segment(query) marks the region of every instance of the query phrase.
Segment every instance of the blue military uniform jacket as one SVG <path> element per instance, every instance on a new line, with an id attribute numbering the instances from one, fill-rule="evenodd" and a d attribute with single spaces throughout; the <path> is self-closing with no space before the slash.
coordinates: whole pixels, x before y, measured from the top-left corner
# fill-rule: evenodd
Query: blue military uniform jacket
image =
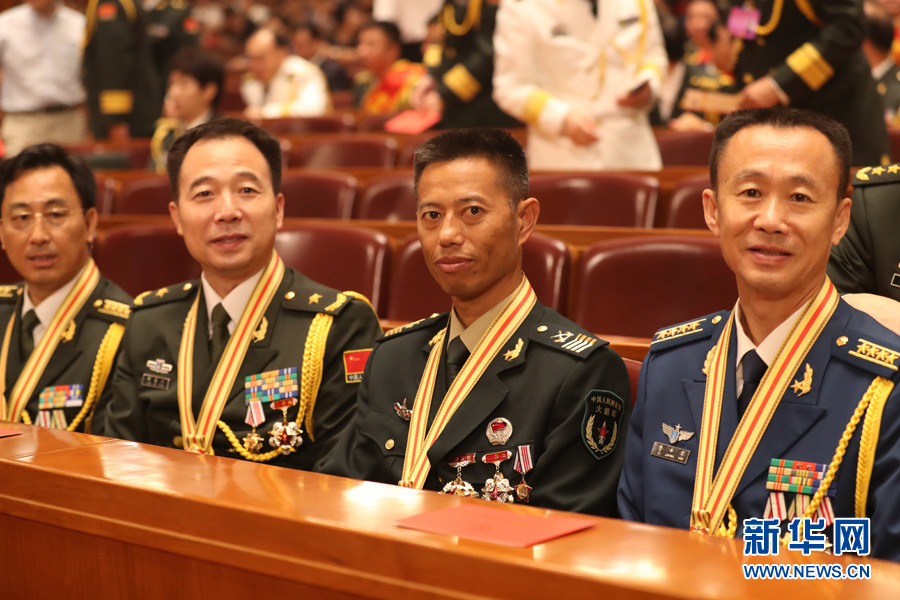
<path id="1" fill-rule="evenodd" d="M 698 325 L 683 335 L 667 335 L 667 329 L 656 334 L 642 368 L 618 495 L 618 508 L 624 519 L 681 528 L 689 528 L 706 380 L 704 363 L 727 321 L 727 311 L 696 320 Z M 803 380 L 807 363 L 813 370 L 810 392 L 801 394 L 788 387 L 740 481 L 732 501 L 738 520 L 738 537 L 745 518 L 763 518 L 769 491 L 765 488 L 771 458 L 830 463 L 847 424 L 873 380 L 879 375 L 896 383 L 900 378 L 900 338 L 861 312 L 841 301 L 792 381 Z M 865 515 L 871 518 L 872 556 L 900 561 L 900 393 L 895 387 L 884 407 Z M 835 517 L 854 517 L 854 498 L 862 421 L 853 435 L 835 480 L 837 492 L 832 500 Z M 735 375 L 736 334 L 732 330 L 716 458 L 717 470 L 738 423 Z M 695 433 L 689 439 L 672 444 L 679 450 L 690 452 L 685 464 L 651 455 L 654 442 L 670 443 L 662 424 Z M 872 353 L 873 343 L 881 348 Z"/>
<path id="2" fill-rule="evenodd" d="M 532 505 L 605 515 L 615 512 L 615 487 L 619 476 L 630 407 L 629 380 L 624 363 L 605 341 L 599 340 L 556 312 L 537 304 L 490 365 L 427 452 L 431 467 L 424 489 L 437 490 L 456 477 L 456 470 L 448 464 L 456 456 L 475 453 L 475 463 L 462 468 L 461 477 L 479 491 L 496 470 L 482 461 L 483 455 L 509 449 L 514 455 L 499 466 L 513 487 L 523 479 L 514 469 L 515 453 L 520 445 L 532 445 L 534 468 L 525 475 Z M 373 481 L 396 484 L 401 479 L 410 421 L 401 417 L 394 403 L 416 410 L 413 402 L 431 349 L 430 340 L 448 324 L 447 312 L 387 335 L 377 343 L 365 368 L 356 417 L 321 472 Z M 497 418 L 506 418 L 513 428 L 509 438 L 495 446 L 486 435 L 489 425 Z M 429 426 L 446 391 L 444 365 L 440 362 L 430 414 Z M 606 407 L 592 399 L 605 397 L 620 410 L 602 414 Z M 598 438 L 605 423 L 605 441 Z"/>

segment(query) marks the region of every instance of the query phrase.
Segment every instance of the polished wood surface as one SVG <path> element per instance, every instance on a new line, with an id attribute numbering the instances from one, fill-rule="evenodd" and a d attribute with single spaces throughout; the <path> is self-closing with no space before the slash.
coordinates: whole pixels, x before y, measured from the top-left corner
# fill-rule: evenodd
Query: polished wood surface
<path id="1" fill-rule="evenodd" d="M 593 528 L 524 550 L 397 528 L 395 520 L 422 512 L 473 501 L 438 494 L 297 471 L 80 434 L 0 422 L 0 427 L 22 430 L 22 437 L 0 439 L 0 582 L 7 597 L 126 598 L 245 598 L 252 597 L 373 598 L 674 598 L 844 597 L 881 599 L 900 597 L 900 565 L 872 560 L 870 581 L 746 581 L 740 568 L 743 563 L 767 560 L 743 558 L 740 542 L 701 537 L 682 531 L 597 518 Z M 782 552 L 774 561 L 797 564 L 852 563 L 850 558 Z M 541 516 L 553 512 L 518 505 L 493 507 Z"/>

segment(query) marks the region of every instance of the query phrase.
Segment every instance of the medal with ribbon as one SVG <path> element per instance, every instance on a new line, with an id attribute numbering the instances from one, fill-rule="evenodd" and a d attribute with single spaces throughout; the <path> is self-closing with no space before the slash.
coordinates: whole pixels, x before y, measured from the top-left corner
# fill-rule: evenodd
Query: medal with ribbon
<path id="1" fill-rule="evenodd" d="M 829 464 L 779 459 L 771 459 L 766 487 L 770 492 L 763 518 L 776 518 L 782 521 L 789 521 L 795 517 L 802 518 L 810 506 L 812 498 L 823 484 Z M 814 520 L 825 519 L 825 526 L 830 525 L 834 519 L 831 499 L 836 493 L 836 484 L 833 480 L 821 502 L 815 511 Z M 795 499 L 786 510 L 784 493 L 796 493 Z"/>
<path id="2" fill-rule="evenodd" d="M 265 421 L 263 404 L 268 403 L 274 409 L 282 411 L 283 421 L 276 424 L 270 432 L 270 445 L 287 455 L 302 443 L 302 432 L 296 423 L 287 421 L 287 409 L 297 404 L 297 397 L 299 389 L 296 366 L 285 369 L 275 370 L 245 377 L 245 400 L 247 404 L 247 415 L 245 421 L 253 429 L 243 440 L 245 448 L 251 452 L 259 452 L 262 447 L 263 438 L 256 432 L 256 428 Z"/>
<path id="3" fill-rule="evenodd" d="M 0 354 L 0 418 L 14 422 L 19 421 L 28 402 L 32 395 L 39 380 L 71 322 L 80 311 L 96 287 L 100 279 L 99 271 L 92 259 L 88 259 L 88 263 L 57 310 L 24 366 L 12 389 L 8 402 L 6 396 L 6 377 L 10 342 L 18 307 L 11 317 L 7 325 Z"/>
<path id="4" fill-rule="evenodd" d="M 68 425 L 65 415 L 64 408 L 71 407 L 77 408 L 83 406 L 83 384 L 50 386 L 43 389 L 39 396 L 39 408 L 37 425 L 62 429 L 66 429 Z"/>
<path id="5" fill-rule="evenodd" d="M 414 400 L 403 467 L 402 478 L 398 485 L 418 489 L 423 489 L 430 467 L 427 452 L 444 429 L 451 417 L 477 383 L 490 364 L 507 343 L 514 333 L 522 324 L 536 302 L 536 295 L 525 276 L 509 301 L 484 334 L 452 383 L 442 401 L 432 424 L 428 428 L 428 418 L 447 328 L 436 335 Z"/>
<path id="6" fill-rule="evenodd" d="M 446 484 L 439 493 L 444 494 L 450 494 L 468 497 L 478 498 L 479 495 L 472 485 L 461 478 L 461 469 L 475 461 L 475 454 L 471 453 L 452 458 L 448 465 L 457 469 L 457 476 L 455 480 Z"/>
<path id="7" fill-rule="evenodd" d="M 802 314 L 783 343 L 773 363 L 765 373 L 739 424 L 713 477 L 726 375 L 729 339 L 733 328 L 735 311 L 733 310 L 711 355 L 708 377 L 705 390 L 690 526 L 691 531 L 732 538 L 738 524 L 731 502 L 737 486 L 785 391 L 838 304 L 840 298 L 827 276 L 816 296 L 808 302 Z M 726 511 L 731 519 L 728 526 L 723 525 Z"/>
<path id="8" fill-rule="evenodd" d="M 264 314 L 282 281 L 285 268 L 279 256 L 273 251 L 269 262 L 256 284 L 219 361 L 204 398 L 198 418 L 194 419 L 192 398 L 193 380 L 193 359 L 200 295 L 198 294 L 185 320 L 178 356 L 178 380 L 177 393 L 184 448 L 194 452 L 211 454 L 211 446 L 214 432 L 249 346 Z"/>
<path id="9" fill-rule="evenodd" d="M 526 483 L 525 476 L 533 467 L 532 446 L 528 444 L 518 446 L 514 466 L 514 470 L 522 475 L 522 480 L 515 488 L 518 499 L 525 502 L 529 502 L 529 497 L 532 487 Z"/>
<path id="10" fill-rule="evenodd" d="M 482 488 L 482 496 L 483 500 L 506 503 L 512 503 L 514 499 L 513 489 L 510 485 L 508 479 L 505 478 L 500 470 L 500 464 L 512 456 L 512 451 L 507 450 L 486 454 L 482 458 L 482 462 L 495 465 L 495 473 L 492 478 L 486 480 L 484 488 Z"/>

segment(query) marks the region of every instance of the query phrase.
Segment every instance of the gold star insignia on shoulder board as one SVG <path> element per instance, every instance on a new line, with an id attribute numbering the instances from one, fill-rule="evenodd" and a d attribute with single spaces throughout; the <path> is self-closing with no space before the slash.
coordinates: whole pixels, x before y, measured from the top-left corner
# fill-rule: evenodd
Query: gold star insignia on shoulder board
<path id="1" fill-rule="evenodd" d="M 879 166 L 872 169 L 872 173 L 881 176 L 885 171 L 884 167 Z"/>
<path id="2" fill-rule="evenodd" d="M 161 298 L 169 291 L 167 287 L 163 287 L 156 291 L 155 296 Z"/>
<path id="3" fill-rule="evenodd" d="M 895 174 L 900 173 L 900 165 L 896 164 L 891 165 L 887 167 L 887 172 L 890 174 Z"/>
<path id="4" fill-rule="evenodd" d="M 309 298 L 309 304 L 318 304 L 320 299 L 322 298 L 322 295 L 318 293 L 313 293 Z"/>

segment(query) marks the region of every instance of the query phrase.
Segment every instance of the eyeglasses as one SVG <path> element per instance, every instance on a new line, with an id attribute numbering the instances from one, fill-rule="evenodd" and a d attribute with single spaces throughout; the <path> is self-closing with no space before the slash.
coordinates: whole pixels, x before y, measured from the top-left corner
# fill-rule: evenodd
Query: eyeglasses
<path id="1" fill-rule="evenodd" d="M 38 218 L 43 218 L 45 226 L 52 228 L 58 228 L 64 225 L 70 216 L 74 215 L 78 211 L 62 209 L 56 209 L 45 212 L 34 213 L 26 211 L 14 211 L 9 218 L 0 220 L 0 222 L 6 222 L 14 229 L 20 231 L 30 230 L 34 225 Z"/>

